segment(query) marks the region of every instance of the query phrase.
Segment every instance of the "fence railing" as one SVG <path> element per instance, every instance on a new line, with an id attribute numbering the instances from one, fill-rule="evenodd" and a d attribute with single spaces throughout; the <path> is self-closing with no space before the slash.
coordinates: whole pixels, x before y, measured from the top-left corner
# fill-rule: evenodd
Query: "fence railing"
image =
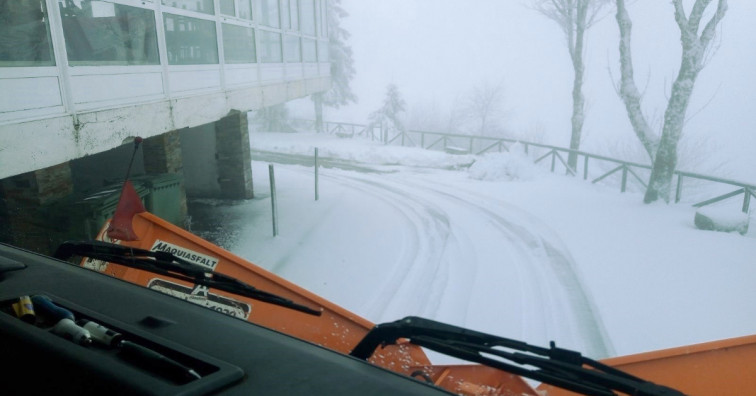
<path id="1" fill-rule="evenodd" d="M 324 132 L 343 137 L 361 137 L 387 144 L 417 147 L 430 150 L 441 150 L 454 154 L 473 154 L 478 155 L 490 152 L 509 152 L 514 145 L 521 145 L 524 153 L 535 157 L 534 163 L 539 163 L 549 160 L 551 172 L 562 171 L 573 176 L 581 175 L 584 180 L 590 179 L 595 184 L 616 174 L 620 175 L 620 192 L 627 191 L 629 183 L 636 183 L 644 189 L 648 187 L 646 181 L 652 169 L 650 165 L 613 158 L 588 152 L 518 139 L 414 130 L 402 131 L 367 125 L 329 121 L 324 123 Z M 756 185 L 733 180 L 690 172 L 676 170 L 675 202 L 679 203 L 682 199 L 686 181 L 705 182 L 715 183 L 719 188 L 737 188 L 704 200 L 692 203 L 693 207 L 702 207 L 743 195 L 741 209 L 745 214 L 749 211 L 751 197 L 756 197 Z M 297 126 L 315 131 L 315 122 L 311 120 L 296 120 Z M 574 155 L 578 160 L 575 167 L 570 167 L 564 156 Z M 595 171 L 591 174 L 589 164 L 596 164 L 591 168 Z"/>

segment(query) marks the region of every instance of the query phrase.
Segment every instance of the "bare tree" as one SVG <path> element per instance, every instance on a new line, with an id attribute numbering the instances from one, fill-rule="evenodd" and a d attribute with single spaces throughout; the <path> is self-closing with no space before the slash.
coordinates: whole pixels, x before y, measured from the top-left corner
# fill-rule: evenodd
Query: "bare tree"
<path id="1" fill-rule="evenodd" d="M 261 130 L 275 132 L 292 132 L 294 130 L 290 123 L 290 114 L 285 102 L 279 104 L 259 109 L 255 111 L 253 119 L 251 121 Z"/>
<path id="2" fill-rule="evenodd" d="M 718 0 L 717 8 L 702 30 L 700 29 L 704 13 L 713 0 L 696 0 L 689 15 L 685 13 L 682 0 L 672 0 L 675 20 L 680 30 L 682 51 L 681 62 L 677 77 L 672 85 L 671 92 L 664 115 L 661 137 L 657 135 L 650 127 L 641 109 L 641 96 L 634 82 L 631 49 L 631 35 L 632 23 L 625 5 L 625 0 L 616 0 L 617 4 L 616 18 L 620 32 L 620 61 L 621 77 L 619 93 L 625 105 L 629 118 L 634 130 L 653 162 L 652 171 L 644 199 L 645 204 L 661 199 L 669 203 L 672 180 L 678 161 L 678 144 L 681 136 L 692 91 L 699 73 L 704 68 L 706 56 L 711 46 L 718 25 L 723 18 L 727 9 L 727 0 Z"/>
<path id="3" fill-rule="evenodd" d="M 482 136 L 489 134 L 495 129 L 500 129 L 500 124 L 505 113 L 503 106 L 504 102 L 504 88 L 502 83 L 494 84 L 484 82 L 474 87 L 467 98 L 467 102 L 463 108 L 468 120 L 474 123 L 476 132 Z"/>
<path id="4" fill-rule="evenodd" d="M 593 24 L 597 20 L 600 10 L 610 2 L 607 0 L 535 0 L 535 9 L 542 14 L 557 23 L 564 33 L 574 72 L 573 88 L 572 92 L 573 108 L 571 119 L 571 131 L 570 149 L 578 150 L 580 146 L 585 115 L 585 99 L 582 89 L 585 74 L 584 53 L 585 46 L 584 41 L 585 33 Z M 578 157 L 576 153 L 570 152 L 568 159 L 568 164 L 572 169 L 576 169 Z"/>

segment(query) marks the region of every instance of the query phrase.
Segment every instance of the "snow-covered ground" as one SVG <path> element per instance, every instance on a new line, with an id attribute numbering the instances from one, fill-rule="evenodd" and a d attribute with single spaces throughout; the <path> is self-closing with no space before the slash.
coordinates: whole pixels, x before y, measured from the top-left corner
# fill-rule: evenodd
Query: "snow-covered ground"
<path id="1" fill-rule="evenodd" d="M 374 322 L 392 321 L 408 315 L 418 315 L 544 346 L 553 339 L 560 346 L 579 350 L 597 359 L 756 333 L 756 239 L 752 233 L 742 235 L 697 230 L 693 223 L 695 210 L 688 205 L 644 205 L 638 193 L 620 194 L 615 186 L 598 185 L 550 173 L 519 153 L 476 156 L 454 155 L 417 149 L 384 146 L 376 142 L 309 133 L 251 133 L 255 199 L 223 209 L 239 228 L 227 241 L 226 248 Z M 278 200 L 279 236 L 272 236 L 268 165 L 274 164 Z M 323 165 L 319 171 L 319 201 L 315 201 L 313 155 L 316 146 Z"/>

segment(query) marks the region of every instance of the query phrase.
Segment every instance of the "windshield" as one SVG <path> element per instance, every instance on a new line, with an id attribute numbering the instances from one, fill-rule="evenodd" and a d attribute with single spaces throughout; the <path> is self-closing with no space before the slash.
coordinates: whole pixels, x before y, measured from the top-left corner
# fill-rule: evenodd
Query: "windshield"
<path id="1" fill-rule="evenodd" d="M 756 191 L 756 119 L 756 54 L 753 43 L 756 3 L 745 0 L 608 1 L 294 0 L 58 0 L 0 0 L 0 242 L 51 255 L 64 241 L 95 239 L 114 214 L 125 178 L 129 178 L 146 211 L 377 324 L 413 315 L 540 345 L 556 344 L 597 360 L 755 334 L 756 317 L 747 302 L 755 301 L 756 241 L 750 214 Z M 213 271 L 212 256 L 183 251 L 164 241 L 153 249 L 173 249 Z M 457 362 L 453 358 L 437 357 L 433 363 Z"/>

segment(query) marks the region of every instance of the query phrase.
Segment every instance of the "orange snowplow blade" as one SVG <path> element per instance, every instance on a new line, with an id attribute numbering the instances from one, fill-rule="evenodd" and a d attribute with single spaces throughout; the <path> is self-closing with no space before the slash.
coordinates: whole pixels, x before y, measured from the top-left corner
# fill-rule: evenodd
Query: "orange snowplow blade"
<path id="1" fill-rule="evenodd" d="M 152 251 L 167 251 L 184 259 L 239 279 L 263 291 L 272 293 L 321 312 L 320 317 L 224 292 L 197 286 L 190 283 L 132 268 L 85 258 L 82 265 L 143 286 L 312 342 L 345 354 L 349 354 L 375 325 L 367 320 L 268 271 L 147 212 L 133 216 L 133 228 L 139 239 L 135 241 L 111 241 L 106 235 L 108 224 L 104 226 L 97 239 Z M 654 383 L 671 387 L 690 395 L 745 394 L 756 386 L 756 335 L 603 360 L 602 362 Z M 433 365 L 421 348 L 400 339 L 397 344 L 380 347 L 369 360 L 373 364 L 434 384 L 458 395 L 570 395 L 575 394 L 557 387 L 542 385 L 535 390 L 519 376 L 481 365 Z"/>
<path id="2" fill-rule="evenodd" d="M 320 316 L 311 315 L 229 293 L 195 285 L 168 277 L 116 264 L 85 258 L 81 265 L 230 315 L 312 342 L 345 354 L 350 353 L 358 343 L 374 327 L 373 323 L 264 269 L 168 222 L 147 212 L 134 215 L 132 225 L 138 240 L 130 241 L 110 240 L 107 236 L 108 223 L 103 227 L 96 239 L 152 251 L 166 251 L 184 259 L 236 278 L 263 291 L 275 294 L 321 312 Z M 433 366 L 421 348 L 412 344 L 399 342 L 378 349 L 369 360 L 373 364 L 423 380 L 430 381 L 457 394 L 466 395 L 536 395 L 533 389 L 520 377 L 479 365 Z"/>
<path id="3" fill-rule="evenodd" d="M 688 395 L 696 396 L 713 395 L 739 395 L 752 394 L 756 383 L 756 335 L 728 339 L 607 359 L 602 362 L 648 381 L 674 388 Z M 537 389 L 549 396 L 575 395 L 576 394 L 553 386 L 541 385 Z"/>

